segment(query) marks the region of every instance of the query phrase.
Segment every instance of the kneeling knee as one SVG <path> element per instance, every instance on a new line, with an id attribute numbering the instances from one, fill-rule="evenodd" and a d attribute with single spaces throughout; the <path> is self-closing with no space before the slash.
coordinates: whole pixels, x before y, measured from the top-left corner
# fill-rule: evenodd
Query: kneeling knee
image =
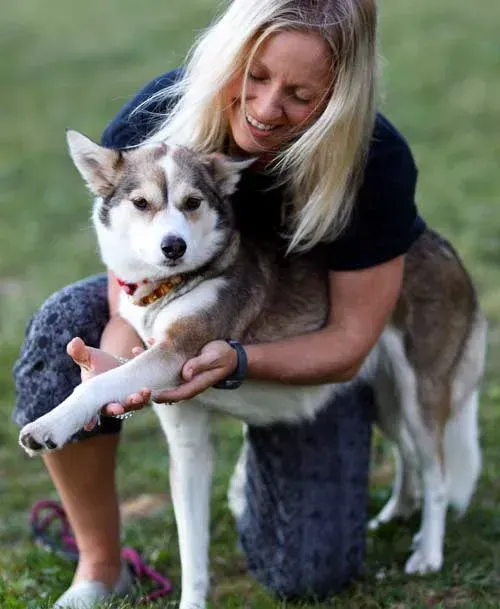
<path id="1" fill-rule="evenodd" d="M 274 595 L 283 600 L 320 600 L 340 592 L 354 580 L 360 573 L 363 567 L 364 555 L 364 540 L 352 540 L 348 548 L 342 548 L 334 541 L 327 547 L 314 549 L 308 548 L 306 553 L 301 553 L 299 548 L 290 548 L 285 552 L 270 552 L 266 555 L 262 551 L 262 546 L 258 552 L 248 552 L 249 548 L 242 538 L 242 546 L 246 546 L 249 572 Z"/>

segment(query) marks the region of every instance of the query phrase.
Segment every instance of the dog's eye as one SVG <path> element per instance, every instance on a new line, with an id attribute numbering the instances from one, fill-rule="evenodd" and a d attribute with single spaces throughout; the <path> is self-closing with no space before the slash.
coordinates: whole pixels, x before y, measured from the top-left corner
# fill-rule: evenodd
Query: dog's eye
<path id="1" fill-rule="evenodd" d="M 147 200 L 143 198 L 139 198 L 132 201 L 132 202 L 135 208 L 142 211 L 146 210 L 149 206 L 149 204 Z"/>
<path id="2" fill-rule="evenodd" d="M 193 211 L 197 209 L 198 209 L 201 204 L 201 199 L 194 197 L 188 197 L 184 202 L 183 206 L 185 210 L 189 211 Z"/>

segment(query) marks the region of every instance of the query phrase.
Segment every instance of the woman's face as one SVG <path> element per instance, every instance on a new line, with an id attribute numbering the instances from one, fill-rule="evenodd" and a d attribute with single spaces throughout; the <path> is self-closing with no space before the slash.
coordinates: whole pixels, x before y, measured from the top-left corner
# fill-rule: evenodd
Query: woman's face
<path id="1" fill-rule="evenodd" d="M 250 66 L 248 79 L 246 84 L 245 115 L 241 113 L 242 103 L 243 74 L 236 76 L 228 87 L 229 105 L 228 109 L 230 129 L 234 142 L 241 151 L 250 155 L 269 156 L 265 153 L 273 153 L 295 138 L 309 126 L 318 117 L 325 107 L 331 83 L 331 58 L 328 45 L 320 35 L 311 32 L 283 31 L 270 36 L 258 50 Z"/>

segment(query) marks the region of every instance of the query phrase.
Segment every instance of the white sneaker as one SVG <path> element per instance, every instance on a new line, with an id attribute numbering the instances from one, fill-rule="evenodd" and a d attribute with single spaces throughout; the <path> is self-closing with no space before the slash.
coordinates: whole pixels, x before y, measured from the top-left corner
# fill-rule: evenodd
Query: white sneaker
<path id="1" fill-rule="evenodd" d="M 123 561 L 119 578 L 113 589 L 111 589 L 103 583 L 95 580 L 83 580 L 71 586 L 56 602 L 53 606 L 53 609 L 91 609 L 97 604 L 112 597 L 123 597 L 131 593 L 133 586 L 133 579 L 127 564 Z"/>

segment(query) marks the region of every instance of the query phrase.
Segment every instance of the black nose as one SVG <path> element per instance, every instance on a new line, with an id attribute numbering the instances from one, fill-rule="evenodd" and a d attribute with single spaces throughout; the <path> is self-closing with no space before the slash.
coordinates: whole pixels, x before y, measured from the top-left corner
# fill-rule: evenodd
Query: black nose
<path id="1" fill-rule="evenodd" d="M 185 241 L 181 238 L 177 236 L 167 236 L 162 239 L 161 245 L 161 249 L 165 257 L 172 260 L 177 260 L 183 256 L 185 252 L 187 247 Z"/>

